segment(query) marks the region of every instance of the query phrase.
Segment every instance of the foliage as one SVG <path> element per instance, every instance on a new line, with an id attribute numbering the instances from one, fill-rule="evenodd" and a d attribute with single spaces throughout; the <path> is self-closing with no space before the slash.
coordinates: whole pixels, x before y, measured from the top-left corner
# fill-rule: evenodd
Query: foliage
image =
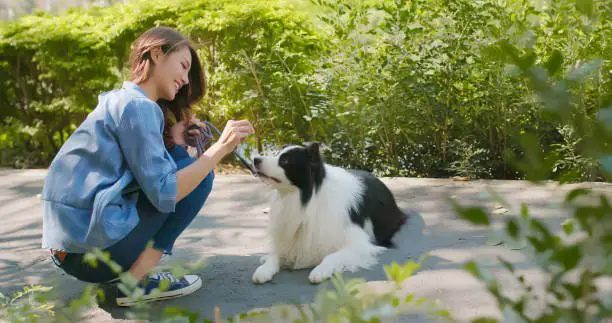
<path id="1" fill-rule="evenodd" d="M 17 167 L 46 166 L 73 130 L 95 106 L 98 93 L 117 87 L 130 72 L 126 62 L 130 43 L 139 33 L 157 24 L 174 26 L 197 42 L 200 56 L 205 64 L 209 91 L 196 111 L 219 126 L 230 118 L 250 118 L 257 128 L 257 137 L 251 144 L 257 150 L 288 143 L 318 140 L 330 147 L 326 158 L 330 163 L 374 171 L 379 175 L 420 176 L 441 176 L 458 175 L 489 178 L 522 178 L 527 175 L 504 157 L 507 152 L 520 153 L 525 133 L 534 133 L 544 151 L 556 151 L 555 168 L 548 177 L 578 180 L 602 180 L 600 165 L 584 153 L 583 138 L 566 131 L 569 124 L 542 116 L 542 101 L 530 94 L 529 84 L 502 60 L 503 54 L 494 44 L 501 38 L 520 49 L 532 48 L 534 62 L 555 70 L 554 75 L 563 75 L 591 57 L 601 57 L 601 69 L 578 86 L 569 84 L 571 92 L 579 91 L 578 110 L 590 118 L 595 117 L 610 88 L 610 9 L 603 0 L 592 1 L 593 18 L 585 23 L 574 0 L 546 1 L 516 0 L 490 1 L 402 0 L 290 0 L 257 0 L 245 5 L 227 0 L 134 1 L 105 8 L 75 9 L 56 17 L 41 13 L 21 18 L 0 28 L 0 134 L 0 163 Z"/>
<path id="2" fill-rule="evenodd" d="M 322 138 L 332 147 L 330 159 L 338 164 L 373 169 L 382 174 L 427 175 L 446 174 L 447 170 L 473 176 L 515 176 L 516 172 L 535 183 L 554 177 L 562 184 L 583 179 L 609 179 L 612 172 L 612 97 L 610 92 L 612 9 L 605 1 L 567 0 L 536 2 L 511 0 L 493 2 L 424 0 L 406 1 L 351 1 L 315 0 L 311 6 L 321 13 L 314 23 L 284 7 L 263 7 L 263 1 L 245 9 L 222 1 L 184 1 L 179 19 L 175 8 L 155 1 L 150 5 L 142 2 L 93 11 L 69 13 L 72 20 L 87 15 L 97 16 L 104 32 L 88 34 L 89 39 L 103 39 L 94 54 L 107 52 L 94 70 L 110 84 L 120 79 L 122 59 L 105 57 L 124 57 L 128 40 L 155 21 L 175 22 L 191 35 L 217 39 L 201 50 L 207 61 L 211 88 L 201 111 L 217 121 L 232 116 L 249 115 L 260 126 L 260 145 L 307 138 Z M 612 205 L 606 196 L 580 187 L 567 192 L 564 205 L 572 214 L 560 228 L 548 227 L 523 204 L 518 215 L 509 217 L 504 224 L 508 236 L 525 245 L 546 278 L 543 289 L 531 284 L 515 265 L 500 259 L 501 265 L 517 280 L 519 296 L 509 296 L 505 287 L 477 262 L 466 262 L 465 269 L 482 281 L 497 301 L 505 322 L 604 322 L 612 317 L 611 295 L 604 295 L 601 282 L 612 277 Z M 36 118 L 56 115 L 47 111 L 66 109 L 73 117 L 88 109 L 78 89 L 63 89 L 57 81 L 78 80 L 80 73 L 66 73 L 72 67 L 43 55 L 21 80 L 28 86 L 12 84 L 17 71 L 0 70 L 3 86 L 0 109 L 6 126 L 42 151 L 54 141 L 44 142 L 48 131 L 38 124 L 36 129 L 21 128 Z M 335 290 L 323 290 L 297 319 L 314 315 L 327 319 L 370 319 L 401 314 L 401 303 L 428 303 L 410 296 L 401 300 L 394 293 L 370 297 L 357 292 L 358 279 L 346 283 L 338 276 L 332 282 Z M 48 19 L 66 19 L 38 15 L 1 28 L 0 56 L 2 64 L 23 55 L 35 56 L 39 50 L 36 29 Z M 42 300 L 22 307 L 19 294 L 11 298 L 1 296 L 0 311 L 30 317 L 48 314 L 51 307 Z M 495 225 L 483 208 L 452 202 L 460 217 L 481 228 Z M 385 267 L 390 280 L 398 284 L 419 268 L 410 261 L 402 266 L 394 264 Z M 167 308 L 165 319 L 198 319 L 198 315 L 185 309 Z M 97 291 L 88 290 L 73 309 L 90 306 Z M 138 294 L 133 281 L 123 275 L 121 288 Z M 120 10 L 129 18 L 112 25 L 109 14 Z M 82 85 L 102 88 L 99 77 L 90 79 Z M 94 253 L 88 260 L 109 261 L 107 254 Z M 82 39 L 76 30 L 55 37 Z M 17 93 L 25 87 L 32 91 L 26 102 Z M 238 318 L 259 317 L 270 320 L 266 313 L 249 313 Z M 2 134 L 0 144 L 9 145 L 15 138 Z M 494 193 L 496 201 L 511 209 L 511 203 Z M 496 318 L 480 317 L 472 322 L 496 322 Z M 62 135 L 54 130 L 55 145 L 61 143 Z M 450 318 L 452 313 L 436 310 L 432 313 Z M 86 31 L 90 20 L 84 19 L 78 23 Z M 540 311 L 531 307 L 536 301 L 543 306 Z M 146 315 L 146 307 L 139 311 L 134 315 Z M 25 293 L 35 294 L 36 289 L 25 289 Z M 106 63 L 114 68 L 98 68 Z M 58 124 L 54 119 L 43 124 Z"/>
<path id="3" fill-rule="evenodd" d="M 302 115 L 287 98 L 294 90 L 282 72 L 289 66 L 306 70 L 308 66 L 299 59 L 316 53 L 316 35 L 307 24 L 304 16 L 283 6 L 282 2 L 265 0 L 251 1 L 249 6 L 225 0 L 176 1 L 172 4 L 160 0 L 155 1 L 140 1 L 89 10 L 75 9 L 59 16 L 52 16 L 41 13 L 23 17 L 13 23 L 4 25 L 0 33 L 0 129 L 5 139 L 1 141 L 2 163 L 14 166 L 43 166 L 49 163 L 61 145 L 92 109 L 96 106 L 98 94 L 119 86 L 129 73 L 128 58 L 130 44 L 138 35 L 154 25 L 166 25 L 176 28 L 190 37 L 197 45 L 207 73 L 208 94 L 203 103 L 195 109 L 219 124 L 230 118 L 246 117 L 255 121 L 259 128 L 274 129 L 266 114 L 286 115 L 285 111 Z M 31 153 L 36 157 L 24 165 L 19 161 Z M 261 136 L 274 135 L 265 131 Z"/>
<path id="4" fill-rule="evenodd" d="M 34 286 L 25 286 L 22 291 L 15 293 L 12 297 L 8 297 L 0 293 L 0 313 L 8 322 L 14 322 L 26 320 L 29 321 L 34 321 L 46 317 L 47 319 L 53 316 L 53 306 L 41 296 L 52 288 L 36 285 Z"/>
<path id="5" fill-rule="evenodd" d="M 316 2 L 330 10 L 321 19 L 331 35 L 331 52 L 320 65 L 323 82 L 319 86 L 327 98 L 318 114 L 332 130 L 326 140 L 332 144 L 332 161 L 342 165 L 376 170 L 381 175 L 439 176 L 451 173 L 487 177 L 517 177 L 517 170 L 503 158 L 507 150 L 520 151 L 521 134 L 535 130 L 545 149 L 554 149 L 553 144 L 563 143 L 559 129 L 565 125 L 542 117 L 540 113 L 541 102 L 533 100 L 525 82 L 507 77 L 509 67 L 499 59 L 502 53 L 491 47 L 499 38 L 521 45 L 531 45 L 544 59 L 555 53 L 567 58 L 558 62 L 558 71 L 565 71 L 573 64 L 589 57 L 603 57 L 609 63 L 610 48 L 605 39 L 610 36 L 609 9 L 601 2 L 594 2 L 603 13 L 590 22 L 593 34 L 579 33 L 580 20 L 570 1 L 555 1 L 548 7 L 537 8 L 529 1 L 345 1 L 321 0 Z M 593 103 L 602 100 L 610 91 L 610 74 L 600 73 L 597 77 L 583 84 L 583 107 L 591 117 L 599 108 Z M 479 160 L 467 161 L 480 154 L 488 156 Z M 573 158 L 570 154 L 559 158 Z M 565 19 L 553 19 L 559 15 Z M 523 32 L 528 27 L 531 33 Z"/>
<path id="6" fill-rule="evenodd" d="M 432 302 L 425 298 L 409 294 L 400 296 L 402 282 L 416 272 L 425 258 L 421 258 L 419 262 L 409 261 L 401 265 L 395 262 L 383 267 L 393 288 L 384 292 L 372 292 L 364 285 L 365 281 L 356 277 L 346 281 L 340 273 L 331 278 L 332 290 L 323 284 L 312 303 L 303 305 L 279 304 L 266 310 L 241 313 L 223 319 L 218 308 L 215 317 L 215 323 L 224 319 L 231 322 L 239 322 L 245 320 L 252 322 L 344 322 L 348 319 L 352 322 L 374 322 L 416 312 L 422 313 L 449 321 L 454 321 L 450 313 L 437 302 Z M 78 322 L 86 311 L 102 302 L 113 301 L 107 298 L 102 287 L 90 283 L 79 298 L 73 300 L 65 307 L 57 301 L 56 295 L 50 293 L 51 287 L 37 286 L 25 287 L 23 292 L 18 292 L 11 300 L 0 294 L 0 315 L 7 318 L 9 322 Z M 194 312 L 186 308 L 165 306 L 160 317 L 151 316 L 151 310 L 155 303 L 143 303 L 132 306 L 127 310 L 126 317 L 141 320 L 152 320 L 156 322 L 182 322 L 186 320 L 190 322 L 211 322 L 211 320 L 202 318 L 200 313 Z M 109 253 L 95 250 L 86 254 L 84 261 L 94 268 L 101 262 L 109 266 L 121 278 L 116 287 L 126 294 L 137 298 L 142 296 L 144 291 L 133 277 L 127 273 L 122 273 L 120 266 L 111 259 Z M 161 266 L 158 270 L 170 270 L 177 278 L 203 268 L 203 261 L 186 266 L 180 265 Z M 160 288 L 152 292 L 159 293 L 169 286 L 162 283 Z M 24 296 L 29 296 L 26 303 Z M 22 302 L 16 301 L 23 298 Z"/>
<path id="7" fill-rule="evenodd" d="M 537 269 L 546 276 L 542 287 L 531 283 L 514 265 L 500 258 L 500 263 L 513 276 L 515 287 L 511 287 L 514 295 L 510 296 L 508 285 L 504 286 L 482 266 L 473 260 L 465 264 L 465 268 L 475 277 L 484 282 L 488 290 L 495 298 L 505 321 L 520 322 L 608 322 L 612 316 L 612 305 L 609 301 L 611 296 L 601 283 L 612 278 L 612 239 L 612 207 L 606 194 L 583 188 L 573 188 L 566 193 L 564 205 L 572 214 L 558 229 L 548 226 L 541 220 L 531 215 L 526 205 L 521 203 L 520 215 L 509 217 L 506 221 L 506 234 L 514 241 L 525 245 L 536 262 Z M 564 143 L 563 150 L 543 152 L 534 134 L 525 138 L 523 149 L 526 153 L 522 156 L 507 154 L 527 175 L 529 180 L 538 183 L 560 166 L 564 166 L 565 176 L 560 179 L 561 186 L 569 179 L 583 177 L 581 173 L 591 167 L 590 161 L 599 161 L 603 166 L 603 176 L 609 180 L 612 170 L 609 165 L 612 154 L 612 119 L 604 117 L 612 110 L 612 97 L 608 96 L 598 101 L 597 113 L 592 115 L 584 104 L 585 92 L 591 90 L 583 84 L 590 84 L 604 68 L 609 68 L 609 62 L 602 62 L 601 57 L 593 57 L 564 72 L 560 70 L 561 62 L 575 59 L 556 52 L 544 59 L 534 46 L 520 46 L 502 38 L 492 45 L 492 49 L 505 54 L 502 59 L 515 69 L 516 78 L 526 82 L 542 105 L 542 113 L 546 118 L 566 125 L 563 129 Z M 580 28 L 566 32 L 585 32 L 585 37 L 599 38 L 598 30 L 592 30 L 593 22 L 610 15 L 599 2 L 581 1 L 574 6 L 577 12 L 571 15 L 559 14 L 558 7 L 553 5 L 549 10 L 564 19 L 575 19 L 579 21 Z M 490 226 L 492 222 L 487 213 L 477 207 L 465 207 L 454 202 L 461 217 L 477 225 Z M 573 158 L 560 163 L 558 159 L 559 153 L 566 153 Z M 512 208 L 500 195 L 494 194 L 496 201 L 507 207 Z M 496 322 L 495 318 L 477 318 L 474 322 Z M 582 152 L 579 158 L 572 149 L 579 145 Z"/>

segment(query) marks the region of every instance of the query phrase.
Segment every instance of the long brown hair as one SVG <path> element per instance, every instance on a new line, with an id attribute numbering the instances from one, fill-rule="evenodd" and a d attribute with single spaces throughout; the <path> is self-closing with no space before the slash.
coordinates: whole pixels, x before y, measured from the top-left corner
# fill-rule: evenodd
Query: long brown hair
<path id="1" fill-rule="evenodd" d="M 132 68 L 131 73 L 132 82 L 139 83 L 145 81 L 150 75 L 152 67 L 151 50 L 158 47 L 167 55 L 185 46 L 189 48 L 191 55 L 192 61 L 190 70 L 188 74 L 189 82 L 187 86 L 182 87 L 172 101 L 160 99 L 157 102 L 161 107 L 163 111 L 165 120 L 164 141 L 167 148 L 171 148 L 174 144 L 170 139 L 168 132 L 169 128 L 176 122 L 184 120 L 190 120 L 192 115 L 191 106 L 198 101 L 204 96 L 206 89 L 201 63 L 197 54 L 190 41 L 184 36 L 172 28 L 162 26 L 151 28 L 139 36 L 133 43 L 131 47 L 130 60 Z M 170 117 L 170 112 L 174 116 L 174 122 Z"/>

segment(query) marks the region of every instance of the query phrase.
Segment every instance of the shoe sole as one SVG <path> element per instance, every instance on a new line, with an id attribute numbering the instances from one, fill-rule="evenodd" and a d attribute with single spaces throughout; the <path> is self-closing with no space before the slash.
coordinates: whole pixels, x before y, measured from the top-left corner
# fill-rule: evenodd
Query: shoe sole
<path id="1" fill-rule="evenodd" d="M 171 291 L 163 292 L 155 296 L 149 295 L 143 296 L 136 300 L 131 300 L 127 297 L 121 298 L 116 298 L 117 305 L 125 307 L 133 305 L 165 300 L 177 298 L 191 294 L 198 290 L 201 287 L 202 283 L 201 279 L 199 277 L 194 283 L 187 287 L 177 291 Z"/>

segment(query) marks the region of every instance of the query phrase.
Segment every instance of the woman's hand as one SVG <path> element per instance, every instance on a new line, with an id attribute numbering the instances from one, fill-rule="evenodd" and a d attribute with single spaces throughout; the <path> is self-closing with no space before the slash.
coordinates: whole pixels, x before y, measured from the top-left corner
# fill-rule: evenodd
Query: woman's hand
<path id="1" fill-rule="evenodd" d="M 177 201 L 179 201 L 190 193 L 202 180 L 224 157 L 229 154 L 249 135 L 255 132 L 253 127 L 248 120 L 242 120 L 238 121 L 230 120 L 227 123 L 219 139 L 210 147 L 193 163 L 177 172 Z"/>
<path id="2" fill-rule="evenodd" d="M 231 120 L 227 122 L 227 123 L 219 139 L 216 144 L 219 144 L 222 148 L 225 154 L 230 154 L 247 136 L 255 133 L 254 127 L 252 125 L 248 120 L 241 120 L 237 121 Z"/>
<path id="3" fill-rule="evenodd" d="M 227 122 L 227 123 L 218 141 L 213 144 L 214 148 L 209 152 L 220 151 L 221 155 L 226 155 L 230 153 L 249 135 L 254 134 L 254 129 L 251 123 L 247 120 L 241 120 L 237 121 L 231 120 Z M 182 121 L 172 126 L 169 131 L 171 137 L 175 144 L 183 146 L 187 145 L 185 138 L 185 132 L 188 126 L 192 124 L 196 124 L 201 127 L 206 127 L 205 124 L 196 118 L 193 118 L 190 122 Z M 197 129 L 188 130 L 188 135 L 196 136 L 200 135 Z"/>

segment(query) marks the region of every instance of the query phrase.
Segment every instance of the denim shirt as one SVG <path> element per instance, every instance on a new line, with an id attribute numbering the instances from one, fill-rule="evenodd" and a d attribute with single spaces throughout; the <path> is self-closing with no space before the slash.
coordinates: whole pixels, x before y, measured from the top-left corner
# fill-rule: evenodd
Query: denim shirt
<path id="1" fill-rule="evenodd" d="M 97 106 L 67 140 L 52 161 L 45 179 L 42 194 L 43 224 L 42 247 L 78 253 L 86 252 L 96 248 L 106 248 L 123 238 L 138 224 L 139 218 L 136 203 L 139 194 L 144 193 L 155 207 L 162 212 L 175 212 L 177 185 L 176 173 L 177 166 L 164 146 L 163 137 L 164 117 L 159 105 L 148 98 L 142 88 L 131 82 L 126 81 L 121 88 L 102 93 Z"/>

